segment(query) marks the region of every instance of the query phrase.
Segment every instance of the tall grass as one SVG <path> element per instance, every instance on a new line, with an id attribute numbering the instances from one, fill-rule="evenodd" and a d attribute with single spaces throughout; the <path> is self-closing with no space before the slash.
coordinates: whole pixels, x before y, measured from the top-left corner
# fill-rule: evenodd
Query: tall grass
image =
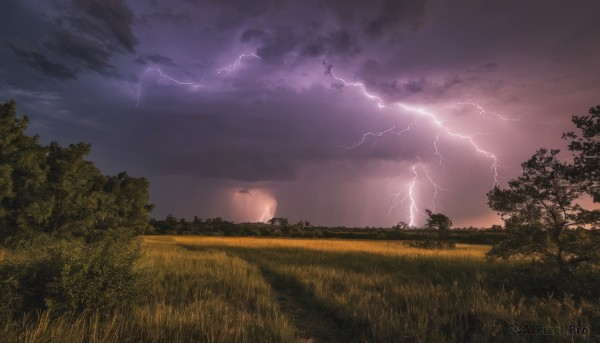
<path id="1" fill-rule="evenodd" d="M 407 247 L 398 242 L 295 239 L 278 239 L 150 236 L 145 238 L 145 256 L 140 267 L 148 268 L 154 276 L 147 286 L 145 303 L 126 313 L 119 313 L 107 319 L 98 314 L 78 318 L 60 317 L 54 320 L 47 312 L 36 318 L 19 318 L 0 326 L 0 340 L 8 342 L 298 342 L 438 342 L 525 341 L 525 337 L 513 337 L 507 329 L 515 322 L 522 324 L 539 324 L 550 327 L 574 324 L 592 330 L 587 336 L 535 336 L 533 341 L 560 341 L 595 340 L 594 329 L 600 327 L 600 310 L 591 303 L 575 303 L 569 299 L 543 299 L 525 298 L 503 286 L 498 277 L 511 270 L 512 264 L 485 263 L 483 256 L 489 246 L 458 245 L 456 250 L 427 250 Z"/>

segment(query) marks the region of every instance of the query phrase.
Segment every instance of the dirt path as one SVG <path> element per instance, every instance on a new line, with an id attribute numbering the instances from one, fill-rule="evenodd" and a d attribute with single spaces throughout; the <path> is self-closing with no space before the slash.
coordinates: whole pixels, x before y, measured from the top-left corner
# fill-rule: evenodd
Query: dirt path
<path id="1" fill-rule="evenodd" d="M 291 278 L 277 273 L 263 266 L 260 266 L 264 277 L 270 284 L 274 292 L 282 312 L 290 318 L 292 322 L 297 328 L 304 342 L 348 342 L 349 338 L 333 319 L 329 310 L 324 308 L 311 292 L 306 291 L 304 287 L 295 280 Z"/>
<path id="2" fill-rule="evenodd" d="M 327 308 L 312 292 L 308 290 L 294 278 L 276 271 L 269 267 L 266 263 L 245 254 L 235 254 L 239 257 L 242 258 L 248 262 L 258 266 L 264 278 L 270 285 L 283 314 L 290 318 L 292 323 L 297 329 L 300 335 L 299 342 L 313 342 L 318 343 L 349 342 L 353 339 L 341 328 L 340 324 L 336 321 L 331 309 Z"/>

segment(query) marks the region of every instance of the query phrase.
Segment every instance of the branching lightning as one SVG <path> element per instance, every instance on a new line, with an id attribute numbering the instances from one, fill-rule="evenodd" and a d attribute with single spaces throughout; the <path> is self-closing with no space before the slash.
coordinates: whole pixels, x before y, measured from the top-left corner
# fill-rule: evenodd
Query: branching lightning
<path id="1" fill-rule="evenodd" d="M 202 88 L 205 86 L 201 84 L 193 82 L 186 82 L 180 81 L 165 73 L 159 68 L 153 67 L 154 68 L 149 68 L 143 73 L 145 74 L 151 71 L 157 72 L 161 77 L 159 81 L 167 80 L 181 86 L 189 86 L 193 88 L 193 89 Z"/>
<path id="2" fill-rule="evenodd" d="M 503 116 L 495 112 L 487 113 L 489 112 L 484 109 L 484 107 L 480 105 L 473 102 L 460 102 L 456 104 L 459 105 L 467 105 L 475 107 L 480 115 L 484 117 L 488 118 L 491 116 L 493 116 L 500 119 L 500 120 L 507 121 L 522 122 L 522 118 L 521 116 L 517 118 L 511 118 Z"/>
<path id="3" fill-rule="evenodd" d="M 423 108 L 398 102 L 387 104 L 382 97 L 367 90 L 367 86 L 361 82 L 349 82 L 333 73 L 333 65 L 322 62 L 326 69 L 326 74 L 330 76 L 339 87 L 353 87 L 359 89 L 366 98 L 376 103 L 379 109 L 408 112 L 414 115 L 414 121 L 402 129 L 397 129 L 395 125 L 385 130 L 378 132 L 365 132 L 359 140 L 342 147 L 348 149 L 355 149 L 365 143 L 370 136 L 375 138 L 390 134 L 400 135 L 410 131 L 417 122 L 417 117 L 424 117 L 439 129 L 433 141 L 434 156 L 440 165 L 445 168 L 445 159 L 441 152 L 438 144 L 440 140 L 440 131 L 448 136 L 464 141 L 473 148 L 476 153 L 491 161 L 490 168 L 493 174 L 493 185 L 498 185 L 498 170 L 500 166 L 498 158 L 495 154 L 482 148 L 474 139 L 475 134 L 465 134 L 451 130 L 433 111 Z M 433 208 L 435 208 L 439 191 L 448 191 L 432 179 L 427 168 L 420 163 L 416 163 L 411 166 L 413 176 L 410 182 L 402 186 L 403 192 L 393 195 L 394 199 L 389 211 L 399 206 L 407 208 L 410 226 L 417 226 L 417 215 L 426 215 L 418 208 L 416 194 L 420 177 L 419 171 L 423 169 L 427 182 L 432 185 L 433 195 Z M 166 81 L 176 85 L 189 87 L 195 89 L 207 87 L 202 83 L 178 80 L 157 67 L 152 67 L 145 70 L 143 75 L 153 72 L 160 76 L 159 82 Z M 252 58 L 261 59 L 257 54 L 246 51 L 240 55 L 230 64 L 216 70 L 216 74 L 220 75 L 232 73 L 240 67 L 244 59 Z M 519 121 L 520 119 L 508 118 L 495 113 L 489 113 L 481 106 L 472 102 L 457 103 L 462 106 L 466 105 L 475 107 L 480 115 L 487 118 L 493 116 L 505 121 Z M 264 222 L 273 216 L 271 207 L 267 206 L 258 221 Z M 139 103 L 143 86 L 140 81 L 137 97 L 136 108 Z"/>
<path id="4" fill-rule="evenodd" d="M 371 136 L 372 137 L 381 137 L 385 134 L 389 133 L 397 135 L 400 135 L 410 130 L 412 126 L 416 124 L 416 120 L 403 129 L 399 131 L 395 131 L 393 130 L 397 128 L 395 126 L 383 131 L 374 133 L 370 132 L 368 132 L 362 135 L 361 139 L 356 141 L 351 145 L 345 145 L 341 147 L 351 150 L 356 148 L 364 143 L 367 137 Z"/>
<path id="5" fill-rule="evenodd" d="M 401 103 L 396 103 L 399 107 L 403 109 L 414 113 L 418 115 L 423 116 L 430 118 L 433 123 L 447 134 L 447 135 L 458 138 L 465 141 L 473 147 L 476 152 L 487 158 L 492 160 L 490 167 L 493 172 L 494 178 L 493 186 L 496 186 L 498 183 L 498 174 L 499 162 L 497 156 L 494 154 L 481 148 L 475 141 L 473 138 L 473 135 L 467 135 L 454 132 L 445 127 L 442 121 L 433 113 L 421 108 L 409 106 Z"/>
<path id="6" fill-rule="evenodd" d="M 378 95 L 368 92 L 365 84 L 360 82 L 349 82 L 338 76 L 333 71 L 333 65 L 322 62 L 326 69 L 326 75 L 330 75 L 334 80 L 344 86 L 349 86 L 357 88 L 369 99 L 375 101 L 380 109 L 398 110 L 399 109 L 412 113 L 418 117 L 424 117 L 428 119 L 443 132 L 447 135 L 464 141 L 483 157 L 491 160 L 490 167 L 493 174 L 493 184 L 495 187 L 498 183 L 498 170 L 500 166 L 498 158 L 495 154 L 480 147 L 473 137 L 476 134 L 464 134 L 456 132 L 448 128 L 440 118 L 434 113 L 421 107 L 417 107 L 398 102 L 390 104 L 386 104 L 384 100 Z M 400 194 L 395 194 L 393 203 L 390 210 L 408 201 L 411 204 L 408 206 L 409 212 L 409 225 L 414 226 L 416 222 L 416 213 L 423 214 L 417 207 L 414 194 L 416 181 L 419 176 L 415 164 L 411 168 L 414 176 L 411 182 L 404 187 L 408 189 L 405 197 L 400 197 Z M 346 148 L 353 149 L 364 143 L 367 137 L 380 137 L 385 134 L 390 133 L 395 133 L 393 128 L 376 133 L 368 132 L 362 135 L 362 138 Z M 438 144 L 439 140 L 439 131 L 433 142 L 434 155 L 438 160 L 440 165 L 444 167 L 444 157 L 440 152 Z M 425 171 L 428 181 L 433 185 L 434 195 L 434 207 L 439 190 L 445 190 L 432 180 L 426 168 Z M 485 116 L 489 116 L 482 106 L 471 102 L 460 104 L 475 106 L 481 115 Z M 503 120 L 514 120 L 512 119 L 503 117 L 497 114 L 493 114 L 497 117 Z M 406 129 L 400 132 L 407 132 L 414 123 Z"/>
<path id="7" fill-rule="evenodd" d="M 203 88 L 207 87 L 204 84 L 195 82 L 187 81 L 181 81 L 168 74 L 158 67 L 155 66 L 147 68 L 142 74 L 142 77 L 147 74 L 152 72 L 158 74 L 160 77 L 159 82 L 167 80 L 179 86 L 185 86 L 193 88 L 195 90 L 199 88 Z M 234 71 L 239 68 L 241 64 L 243 59 L 252 57 L 253 58 L 260 59 L 260 57 L 253 53 L 246 51 L 237 57 L 231 64 L 216 70 L 216 74 L 220 74 L 224 73 L 228 74 Z M 138 89 L 136 99 L 136 103 L 135 107 L 138 108 L 142 92 L 142 81 L 138 85 Z"/>
<path id="8" fill-rule="evenodd" d="M 424 168 L 426 176 L 428 180 L 433 187 L 434 192 L 433 197 L 433 210 L 435 213 L 436 209 L 437 199 L 438 195 L 438 191 L 448 191 L 448 190 L 442 187 L 433 180 L 430 175 L 428 169 Z"/>
<path id="9" fill-rule="evenodd" d="M 437 132 L 436 137 L 433 143 L 434 152 L 434 156 L 436 156 L 439 160 L 439 164 L 443 167 L 445 168 L 445 166 L 443 163 L 443 157 L 439 151 L 438 145 L 437 144 L 439 140 L 439 132 L 438 134 Z"/>
<path id="10" fill-rule="evenodd" d="M 272 218 L 273 218 L 273 213 L 271 207 L 272 206 L 266 206 L 265 210 L 262 214 L 260 218 L 259 217 L 258 222 L 265 223 Z"/>
<path id="11" fill-rule="evenodd" d="M 240 65 L 243 59 L 246 58 L 252 57 L 258 59 L 260 59 L 260 57 L 253 53 L 247 52 L 245 52 L 239 56 L 233 63 L 229 65 L 219 69 L 217 71 L 218 74 L 225 73 L 230 73 L 236 70 Z"/>

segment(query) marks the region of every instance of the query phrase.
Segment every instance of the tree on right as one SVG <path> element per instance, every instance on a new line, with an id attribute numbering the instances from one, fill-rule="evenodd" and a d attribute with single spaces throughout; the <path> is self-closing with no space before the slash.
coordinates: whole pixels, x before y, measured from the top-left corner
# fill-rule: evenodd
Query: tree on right
<path id="1" fill-rule="evenodd" d="M 489 206 L 501 216 L 509 237 L 493 247 L 486 256 L 490 260 L 499 259 L 520 258 L 531 262 L 541 274 L 545 275 L 551 292 L 566 293 L 577 291 L 579 281 L 596 272 L 600 261 L 600 210 L 587 210 L 576 202 L 589 195 L 598 196 L 598 170 L 593 167 L 598 164 L 597 159 L 591 158 L 594 152 L 598 150 L 600 134 L 599 124 L 600 106 L 591 109 L 589 116 L 573 116 L 573 122 L 583 131 L 580 135 L 570 132 L 563 136 L 572 139 L 569 149 L 574 153 L 574 162 L 570 164 L 559 160 L 557 156 L 559 150 L 540 149 L 527 161 L 522 164 L 523 171 L 521 175 L 508 183 L 508 187 L 504 189 L 496 187 L 487 194 Z"/>

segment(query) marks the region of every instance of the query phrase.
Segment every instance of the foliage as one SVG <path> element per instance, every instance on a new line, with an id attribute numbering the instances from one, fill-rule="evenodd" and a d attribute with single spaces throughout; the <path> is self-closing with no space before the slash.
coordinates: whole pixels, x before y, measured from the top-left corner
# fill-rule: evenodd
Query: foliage
<path id="1" fill-rule="evenodd" d="M 132 178 L 124 172 L 114 176 L 103 176 L 97 167 L 85 158 L 90 152 L 90 145 L 84 143 L 72 144 L 65 148 L 54 141 L 47 146 L 39 145 L 37 136 L 27 136 L 28 117 L 19 119 L 16 114 L 16 103 L 12 100 L 0 107 L 0 244 L 15 246 L 30 241 L 34 235 L 43 234 L 57 239 L 79 237 L 92 241 L 101 239 L 105 234 L 118 230 L 129 230 L 133 233 L 143 233 L 148 225 L 148 214 L 152 207 L 148 202 L 148 182 L 143 178 Z"/>
<path id="2" fill-rule="evenodd" d="M 135 265 L 141 253 L 140 242 L 130 240 L 106 239 L 99 243 L 89 244 L 73 241 L 52 242 L 48 241 L 43 245 L 27 248 L 19 252 L 14 252 L 0 263 L 0 295 L 3 300 L 0 304 L 0 323 L 11 317 L 18 317 L 23 314 L 34 314 L 49 309 L 53 315 L 99 312 L 108 314 L 119 308 L 126 308 L 140 299 L 146 274 Z"/>
<path id="3" fill-rule="evenodd" d="M 491 260 L 500 258 L 508 259 L 514 256 L 523 256 L 531 259 L 534 264 L 534 270 L 547 275 L 553 275 L 553 280 L 547 284 L 551 285 L 551 292 L 567 293 L 583 291 L 590 285 L 584 285 L 578 290 L 573 289 L 574 280 L 585 274 L 593 273 L 600 260 L 600 210 L 586 210 L 576 203 L 590 188 L 589 175 L 584 167 L 561 162 L 557 158 L 558 150 L 540 149 L 527 161 L 522 164 L 523 170 L 522 175 L 508 183 L 507 190 L 496 187 L 488 193 L 489 206 L 501 215 L 508 233 L 508 238 L 491 249 L 487 256 Z"/>
<path id="4" fill-rule="evenodd" d="M 428 216 L 426 226 L 428 229 L 443 230 L 449 230 L 452 226 L 452 222 L 446 215 L 439 213 L 434 213 L 430 210 L 426 208 L 426 212 Z"/>
<path id="5" fill-rule="evenodd" d="M 0 263 L 0 321 L 46 312 L 54 315 L 103 313 L 127 307 L 136 301 L 141 293 L 144 273 L 134 266 L 141 254 L 140 246 L 133 237 L 144 232 L 148 224 L 148 214 L 152 207 L 148 203 L 148 182 L 143 178 L 132 178 L 124 172 L 114 176 L 103 175 L 93 163 L 85 159 L 91 148 L 90 144 L 80 143 L 62 147 L 55 141 L 44 147 L 38 143 L 38 137 L 26 135 L 28 120 L 26 116 L 19 119 L 16 113 L 16 104 L 13 100 L 0 106 L 0 246 L 8 247 L 10 252 Z"/>
<path id="6" fill-rule="evenodd" d="M 574 162 L 572 167 L 573 171 L 572 176 L 580 178 L 586 191 L 593 196 L 595 202 L 600 202 L 600 105 L 590 108 L 588 116 L 573 116 L 572 121 L 581 132 L 580 136 L 573 131 L 564 134 L 562 138 L 571 139 L 568 149 L 574 153 Z"/>

